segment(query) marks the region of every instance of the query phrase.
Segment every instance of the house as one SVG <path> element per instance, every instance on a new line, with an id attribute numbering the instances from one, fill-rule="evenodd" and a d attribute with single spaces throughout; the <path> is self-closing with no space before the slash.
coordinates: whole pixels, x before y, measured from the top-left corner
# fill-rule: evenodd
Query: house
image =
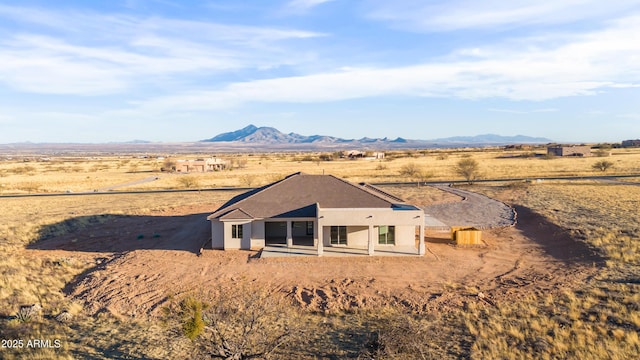
<path id="1" fill-rule="evenodd" d="M 350 150 L 344 155 L 349 159 L 366 159 L 373 160 L 384 159 L 386 153 L 382 152 L 368 152 L 356 150 Z"/>
<path id="2" fill-rule="evenodd" d="M 383 152 L 373 152 L 372 155 L 373 158 L 376 159 L 384 159 L 385 157 L 385 153 Z"/>
<path id="3" fill-rule="evenodd" d="M 226 169 L 229 164 L 229 161 L 219 158 L 215 158 L 213 157 L 208 159 L 186 160 L 176 160 L 175 171 L 178 172 L 198 172 L 217 171 Z"/>
<path id="4" fill-rule="evenodd" d="M 637 140 L 626 140 L 622 141 L 621 145 L 623 148 L 632 147 L 640 147 L 640 139 L 635 139 Z"/>
<path id="5" fill-rule="evenodd" d="M 206 219 L 211 220 L 212 236 L 212 248 L 217 249 L 241 249 L 262 248 L 271 244 L 308 246 L 316 250 L 318 255 L 322 255 L 325 247 L 345 247 L 366 249 L 370 256 L 380 249 L 416 248 L 416 234 L 419 234 L 417 249 L 420 256 L 425 254 L 424 236 L 425 218 L 423 210 L 368 184 L 355 184 L 331 175 L 314 175 L 295 173 L 284 179 L 239 195 L 228 201 Z"/>
<path id="6" fill-rule="evenodd" d="M 573 156 L 586 157 L 591 156 L 591 146 L 549 146 L 547 149 L 547 154 L 554 156 Z"/>
<path id="7" fill-rule="evenodd" d="M 350 159 L 364 158 L 366 155 L 366 153 L 362 151 L 356 150 L 351 150 L 346 153 L 346 157 Z"/>

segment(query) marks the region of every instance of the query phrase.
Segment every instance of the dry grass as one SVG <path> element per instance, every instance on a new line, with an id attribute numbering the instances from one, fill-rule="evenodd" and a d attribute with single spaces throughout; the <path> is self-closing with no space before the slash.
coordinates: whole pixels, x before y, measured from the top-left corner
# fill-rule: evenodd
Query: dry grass
<path id="1" fill-rule="evenodd" d="M 578 288 L 568 288 L 559 292 L 529 296 L 521 301 L 498 304 L 496 308 L 474 305 L 465 316 L 467 326 L 475 337 L 471 355 L 478 358 L 599 358 L 620 359 L 635 358 L 640 351 L 640 273 L 639 269 L 640 261 L 640 188 L 633 186 L 599 184 L 588 182 L 583 184 L 567 183 L 537 184 L 518 188 L 515 192 L 508 186 L 504 188 L 484 187 L 483 191 L 529 207 L 544 215 L 553 222 L 571 230 L 575 236 L 588 243 L 606 257 L 606 265 L 595 278 Z"/>
<path id="2" fill-rule="evenodd" d="M 428 180 L 432 181 L 462 179 L 455 171 L 455 165 L 462 159 L 472 158 L 480 164 L 480 178 L 495 178 L 599 175 L 600 171 L 594 172 L 593 165 L 603 159 L 598 157 L 582 158 L 574 157 L 547 159 L 541 156 L 545 150 L 539 149 L 536 156 L 531 156 L 531 151 L 507 151 L 500 149 L 486 149 L 481 151 L 465 150 L 433 150 L 402 152 L 389 152 L 385 160 L 352 160 L 336 158 L 327 153 L 287 154 L 270 154 L 226 155 L 235 165 L 228 170 L 205 173 L 195 173 L 190 175 L 199 188 L 239 186 L 256 186 L 263 185 L 298 171 L 314 174 L 332 174 L 356 182 L 388 182 Z M 160 173 L 164 160 L 153 158 L 121 158 L 115 157 L 67 158 L 43 162 L 23 162 L 15 160 L 0 162 L 0 193 L 59 192 L 71 191 L 75 192 L 90 191 L 127 183 L 157 175 L 160 180 L 118 189 L 123 190 L 168 189 L 183 187 L 179 179 L 182 174 Z M 606 159 L 615 165 L 607 174 L 627 174 L 640 172 L 639 162 L 640 154 L 627 149 L 613 149 L 613 156 Z M 191 159 L 199 156 L 184 156 Z M 335 159 L 330 161 L 319 159 Z"/>
<path id="3" fill-rule="evenodd" d="M 535 210 L 597 249 L 607 258 L 606 266 L 597 276 L 577 288 L 570 285 L 543 293 L 531 293 L 518 301 L 500 302 L 494 307 L 470 297 L 463 307 L 444 313 L 430 313 L 411 318 L 392 309 L 329 315 L 307 314 L 302 320 L 310 330 L 306 346 L 292 348 L 300 358 L 313 358 L 319 354 L 334 358 L 354 357 L 371 348 L 373 336 L 398 334 L 397 329 L 409 329 L 425 336 L 419 339 L 427 344 L 427 357 L 456 358 L 634 358 L 640 351 L 640 213 L 640 187 L 590 182 L 545 182 L 540 184 L 509 184 L 502 186 L 472 186 L 476 190 Z M 92 195 L 71 197 L 0 199 L 0 250 L 4 254 L 0 259 L 0 338 L 61 339 L 63 347 L 58 349 L 1 350 L 0 357 L 9 359 L 122 358 L 184 358 L 190 355 L 193 344 L 185 338 L 176 338 L 157 320 L 121 318 L 105 313 L 90 318 L 62 291 L 77 275 L 94 266 L 97 255 L 70 256 L 54 251 L 36 256 L 25 251 L 25 246 L 40 236 L 39 229 L 73 218 L 84 220 L 74 226 L 90 226 L 89 219 L 100 221 L 101 216 L 124 214 L 139 215 L 179 206 L 227 200 L 233 193 L 121 195 Z M 560 158 L 549 160 L 537 158 L 504 158 L 521 153 L 498 151 L 466 152 L 417 152 L 383 161 L 349 160 L 317 161 L 314 153 L 308 161 L 301 156 L 271 154 L 236 157 L 247 161 L 243 168 L 203 174 L 191 174 L 201 187 L 246 186 L 249 178 L 253 186 L 271 182 L 298 170 L 316 174 L 329 173 L 355 181 L 383 182 L 406 180 L 401 169 L 410 162 L 433 174 L 432 180 L 455 179 L 454 164 L 462 158 L 471 157 L 478 161 L 485 177 L 529 177 L 594 174 L 591 165 L 600 159 Z M 0 162 L 0 193 L 27 192 L 24 184 L 39 185 L 38 191 L 62 192 L 66 190 L 82 191 L 124 183 L 157 174 L 161 180 L 135 186 L 130 189 L 174 188 L 179 186 L 178 174 L 152 173 L 160 166 L 155 159 L 101 158 L 32 163 Z M 453 197 L 425 187 L 384 188 L 418 204 L 453 201 Z M 615 163 L 614 173 L 637 172 L 640 155 L 615 148 L 611 161 Z M 20 304 L 42 303 L 42 317 L 25 324 L 12 319 Z M 74 312 L 71 323 L 59 323 L 53 318 L 62 311 Z M 477 291 L 455 283 L 442 285 L 449 291 Z M 411 358 L 419 355 L 403 353 L 401 358 Z M 53 231 L 65 232 L 65 227 Z M 398 344 L 391 338 L 389 344 Z"/>
<path id="4" fill-rule="evenodd" d="M 467 327 L 475 338 L 471 352 L 473 358 L 533 358 L 540 359 L 563 358 L 615 358 L 622 359 L 633 358 L 640 348 L 638 337 L 639 327 L 635 324 L 638 314 L 638 296 L 622 286 L 602 288 L 591 287 L 587 290 L 567 291 L 559 295 L 532 296 L 518 302 L 498 304 L 497 308 L 480 306 L 471 307 L 469 313 L 465 315 Z M 635 310 L 628 305 L 636 306 Z"/>
<path id="5" fill-rule="evenodd" d="M 91 226 L 91 221 L 100 221 L 110 214 L 140 215 L 181 206 L 209 202 L 217 203 L 234 194 L 189 193 L 185 194 L 114 195 L 92 195 L 68 197 L 5 199 L 0 200 L 3 221 L 0 225 L 0 250 L 3 254 L 0 260 L 0 339 L 59 339 L 64 347 L 57 349 L 29 349 L 1 350 L 0 357 L 8 359 L 49 359 L 82 358 L 109 359 L 123 356 L 165 358 L 173 353 L 164 347 L 164 330 L 154 324 L 144 320 L 115 318 L 106 314 L 93 318 L 86 316 L 77 303 L 64 295 L 63 288 L 83 271 L 96 266 L 96 258 L 109 255 L 68 253 L 55 251 L 33 254 L 24 250 L 25 246 L 39 237 L 41 229 L 45 227 L 51 232 L 61 234 L 69 230 L 59 224 L 57 229 L 52 226 L 68 219 L 78 219 L 73 225 L 79 228 Z M 42 304 L 42 317 L 28 323 L 21 323 L 13 319 L 21 304 Z M 67 311 L 73 315 L 72 322 L 61 324 L 54 318 L 63 311 Z"/>

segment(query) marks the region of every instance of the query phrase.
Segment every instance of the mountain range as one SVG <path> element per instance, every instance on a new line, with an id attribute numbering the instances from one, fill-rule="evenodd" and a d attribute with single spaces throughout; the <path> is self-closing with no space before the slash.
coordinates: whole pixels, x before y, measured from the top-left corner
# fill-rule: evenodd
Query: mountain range
<path id="1" fill-rule="evenodd" d="M 333 136 L 321 135 L 306 136 L 295 133 L 284 133 L 272 127 L 258 127 L 251 125 L 238 130 L 219 134 L 209 139 L 193 142 L 168 143 L 137 140 L 126 142 L 94 144 L 90 143 L 24 143 L 0 144 L 0 157 L 4 154 L 47 154 L 58 155 L 68 153 L 92 155 L 106 152 L 119 153 L 198 153 L 274 151 L 333 151 L 354 149 L 391 150 L 497 146 L 517 144 L 543 144 L 552 143 L 551 139 L 521 135 L 505 136 L 490 134 L 471 136 L 460 136 L 427 140 L 376 138 L 345 139 Z"/>
<path id="2" fill-rule="evenodd" d="M 253 144 L 270 145 L 305 144 L 320 147 L 324 145 L 369 145 L 392 148 L 402 147 L 433 146 L 465 146 L 524 144 L 549 143 L 553 140 L 540 137 L 531 137 L 522 135 L 510 136 L 504 136 L 492 134 L 488 134 L 473 136 L 460 136 L 427 140 L 410 140 L 399 137 L 395 139 L 383 138 L 372 138 L 364 137 L 360 139 L 345 139 L 333 136 L 319 135 L 306 136 L 295 133 L 284 133 L 273 127 L 258 127 L 254 125 L 250 125 L 235 131 L 222 133 L 209 139 L 201 140 L 201 142 L 218 143 Z"/>

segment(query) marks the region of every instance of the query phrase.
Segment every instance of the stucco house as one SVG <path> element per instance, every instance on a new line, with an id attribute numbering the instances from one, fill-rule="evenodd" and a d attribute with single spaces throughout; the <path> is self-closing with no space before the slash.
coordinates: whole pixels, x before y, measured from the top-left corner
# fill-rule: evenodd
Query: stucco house
<path id="1" fill-rule="evenodd" d="M 591 146 L 564 146 L 558 145 L 560 146 L 551 146 L 547 147 L 547 151 L 548 155 L 557 156 L 567 156 L 586 157 L 591 156 Z"/>
<path id="2" fill-rule="evenodd" d="M 191 172 L 200 172 L 217 171 L 226 169 L 229 165 L 229 161 L 224 159 L 211 157 L 207 159 L 185 160 L 177 160 L 175 166 L 175 171 L 178 172 L 188 173 Z"/>
<path id="3" fill-rule="evenodd" d="M 212 234 L 212 248 L 217 249 L 251 249 L 262 248 L 271 244 L 290 247 L 294 245 L 308 246 L 316 249 L 318 256 L 322 255 L 325 247 L 350 247 L 367 249 L 368 255 L 374 255 L 376 249 L 417 248 L 419 256 L 425 254 L 424 234 L 424 213 L 421 209 L 366 183 L 355 184 L 331 175 L 314 175 L 295 173 L 281 180 L 236 196 L 223 205 L 207 218 L 211 222 Z M 417 246 L 416 234 L 419 234 Z"/>

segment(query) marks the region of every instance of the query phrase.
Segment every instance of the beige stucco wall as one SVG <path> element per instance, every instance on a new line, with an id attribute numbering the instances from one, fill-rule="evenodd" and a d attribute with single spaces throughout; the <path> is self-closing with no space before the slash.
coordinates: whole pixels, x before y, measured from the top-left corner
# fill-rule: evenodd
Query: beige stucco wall
<path id="1" fill-rule="evenodd" d="M 265 221 L 258 220 L 251 223 L 251 248 L 263 248 L 265 245 Z"/>
<path id="2" fill-rule="evenodd" d="M 416 227 L 424 224 L 424 212 L 420 210 L 367 209 L 324 209 L 320 208 L 318 211 L 318 220 L 319 226 L 323 226 L 323 244 L 330 247 L 330 226 L 348 226 L 347 241 L 347 246 L 362 247 L 367 247 L 369 236 L 369 226 L 373 226 L 373 237 L 375 246 L 385 246 L 378 244 L 378 231 L 377 226 L 386 225 L 392 225 L 396 227 L 395 232 L 395 244 L 398 246 L 415 246 L 415 235 Z"/>
<path id="3" fill-rule="evenodd" d="M 347 246 L 354 247 L 364 247 L 368 246 L 369 230 L 369 226 L 348 226 L 347 229 Z M 330 227 L 327 227 L 327 232 L 330 236 Z M 326 245 L 330 247 L 330 238 Z"/>
<path id="4" fill-rule="evenodd" d="M 318 211 L 318 219 L 321 225 L 325 226 L 336 225 L 367 225 L 420 225 L 424 220 L 424 214 L 422 210 L 412 210 L 374 209 L 328 209 L 320 208 Z"/>
<path id="5" fill-rule="evenodd" d="M 324 246 L 330 246 L 330 226 L 347 226 L 347 246 L 360 247 L 367 247 L 369 240 L 369 227 L 372 226 L 372 234 L 375 246 L 385 246 L 378 244 L 378 233 L 377 226 L 384 225 L 395 225 L 395 243 L 399 246 L 415 246 L 415 228 L 424 223 L 424 214 L 422 210 L 363 209 L 318 209 L 318 219 L 306 218 L 287 219 L 284 221 L 314 221 L 314 237 L 317 238 L 318 230 L 322 225 L 322 237 Z M 212 247 L 220 249 L 241 249 L 260 248 L 265 246 L 265 224 L 269 219 L 252 221 L 247 220 L 227 221 L 223 222 L 216 220 L 212 220 Z M 232 239 L 231 226 L 239 224 L 243 225 L 243 239 Z M 270 221 L 281 221 L 285 219 L 274 219 Z"/>
<path id="6" fill-rule="evenodd" d="M 415 246 L 416 234 L 416 226 L 396 226 L 395 233 L 396 238 L 395 239 L 395 246 Z M 377 231 L 376 233 L 376 242 L 377 240 Z"/>
<path id="7" fill-rule="evenodd" d="M 223 223 L 217 220 L 211 220 L 212 236 L 212 248 L 215 249 L 224 249 L 224 227 Z"/>
<path id="8" fill-rule="evenodd" d="M 347 226 L 347 242 L 346 246 L 355 247 L 366 247 L 368 244 L 368 226 Z M 322 234 L 323 234 L 323 242 L 324 246 L 345 246 L 343 245 L 332 245 L 330 240 L 331 232 L 331 226 L 324 226 Z"/>
<path id="9" fill-rule="evenodd" d="M 251 239 L 252 229 L 251 222 L 245 220 L 240 221 L 228 221 L 222 222 L 224 230 L 224 250 L 233 249 L 251 249 Z M 242 225 L 243 233 L 242 239 L 232 238 L 232 225 Z"/>
<path id="10" fill-rule="evenodd" d="M 369 226 L 347 226 L 347 246 L 351 247 L 364 248 L 368 247 L 369 231 Z M 412 225 L 395 225 L 395 246 L 415 246 L 415 237 L 416 227 Z M 323 242 L 324 246 L 337 246 L 330 243 L 330 230 L 331 226 L 325 226 L 323 229 Z M 383 247 L 388 245 L 378 244 L 378 228 L 377 225 L 373 227 L 373 235 L 374 245 Z"/>

